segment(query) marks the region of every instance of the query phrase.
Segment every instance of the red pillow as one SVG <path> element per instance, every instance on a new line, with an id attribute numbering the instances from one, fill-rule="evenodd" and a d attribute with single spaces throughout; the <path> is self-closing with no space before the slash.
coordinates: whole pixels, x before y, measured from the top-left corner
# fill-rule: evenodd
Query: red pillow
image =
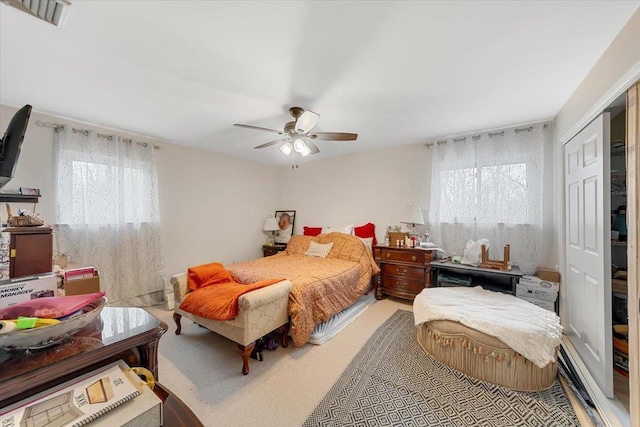
<path id="1" fill-rule="evenodd" d="M 303 235 L 308 236 L 316 236 L 322 233 L 322 227 L 310 227 L 304 226 L 303 229 Z"/>
<path id="2" fill-rule="evenodd" d="M 372 240 L 373 245 L 377 245 L 377 242 L 375 234 L 375 225 L 371 223 L 366 224 L 358 227 L 354 227 L 353 231 L 354 235 L 355 235 L 361 238 L 366 238 L 373 237 L 373 242 Z"/>
<path id="3" fill-rule="evenodd" d="M 221 263 L 214 262 L 211 263 L 188 268 L 187 273 L 187 282 L 190 290 L 194 291 L 200 288 L 216 284 L 232 282 L 233 278 Z"/>

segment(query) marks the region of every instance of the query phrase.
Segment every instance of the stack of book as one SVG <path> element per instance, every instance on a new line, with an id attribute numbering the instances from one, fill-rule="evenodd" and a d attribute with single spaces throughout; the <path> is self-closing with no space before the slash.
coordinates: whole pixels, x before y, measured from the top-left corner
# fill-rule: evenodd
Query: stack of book
<path id="1" fill-rule="evenodd" d="M 91 422 L 91 426 L 125 426 L 129 427 L 140 426 L 160 427 L 162 423 L 162 402 L 131 369 L 122 361 L 118 361 L 81 376 L 3 409 L 0 418 L 0 426 L 42 426 L 79 427 Z"/>

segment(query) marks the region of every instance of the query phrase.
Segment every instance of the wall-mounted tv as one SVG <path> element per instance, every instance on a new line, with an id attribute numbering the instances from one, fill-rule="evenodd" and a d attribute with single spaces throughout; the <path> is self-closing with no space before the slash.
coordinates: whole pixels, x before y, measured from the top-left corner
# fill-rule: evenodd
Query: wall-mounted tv
<path id="1" fill-rule="evenodd" d="M 0 188 L 7 184 L 13 178 L 19 155 L 26 131 L 32 108 L 30 105 L 26 105 L 17 111 L 11 120 L 0 142 Z"/>

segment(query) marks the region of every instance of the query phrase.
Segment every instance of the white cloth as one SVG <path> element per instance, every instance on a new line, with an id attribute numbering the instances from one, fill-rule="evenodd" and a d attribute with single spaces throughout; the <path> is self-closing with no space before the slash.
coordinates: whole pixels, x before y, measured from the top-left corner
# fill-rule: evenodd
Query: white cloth
<path id="1" fill-rule="evenodd" d="M 511 348 L 540 367 L 544 367 L 550 362 L 555 361 L 555 349 L 560 344 L 562 336 L 562 328 L 559 317 L 553 312 L 544 309 L 510 295 L 486 290 L 478 286 L 473 288 L 459 287 L 440 287 L 424 289 L 414 300 L 413 311 L 416 326 L 434 320 L 452 320 L 499 339 Z"/>

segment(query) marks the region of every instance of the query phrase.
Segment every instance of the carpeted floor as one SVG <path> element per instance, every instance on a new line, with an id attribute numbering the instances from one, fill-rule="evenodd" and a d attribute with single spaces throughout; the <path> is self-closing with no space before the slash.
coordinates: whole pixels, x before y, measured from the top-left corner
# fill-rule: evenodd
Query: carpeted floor
<path id="1" fill-rule="evenodd" d="M 579 426 L 577 418 L 559 382 L 549 389 L 541 392 L 517 392 L 471 378 L 428 356 L 418 345 L 412 312 L 398 310 L 374 333 L 303 425 L 308 426 L 530 426 Z"/>

